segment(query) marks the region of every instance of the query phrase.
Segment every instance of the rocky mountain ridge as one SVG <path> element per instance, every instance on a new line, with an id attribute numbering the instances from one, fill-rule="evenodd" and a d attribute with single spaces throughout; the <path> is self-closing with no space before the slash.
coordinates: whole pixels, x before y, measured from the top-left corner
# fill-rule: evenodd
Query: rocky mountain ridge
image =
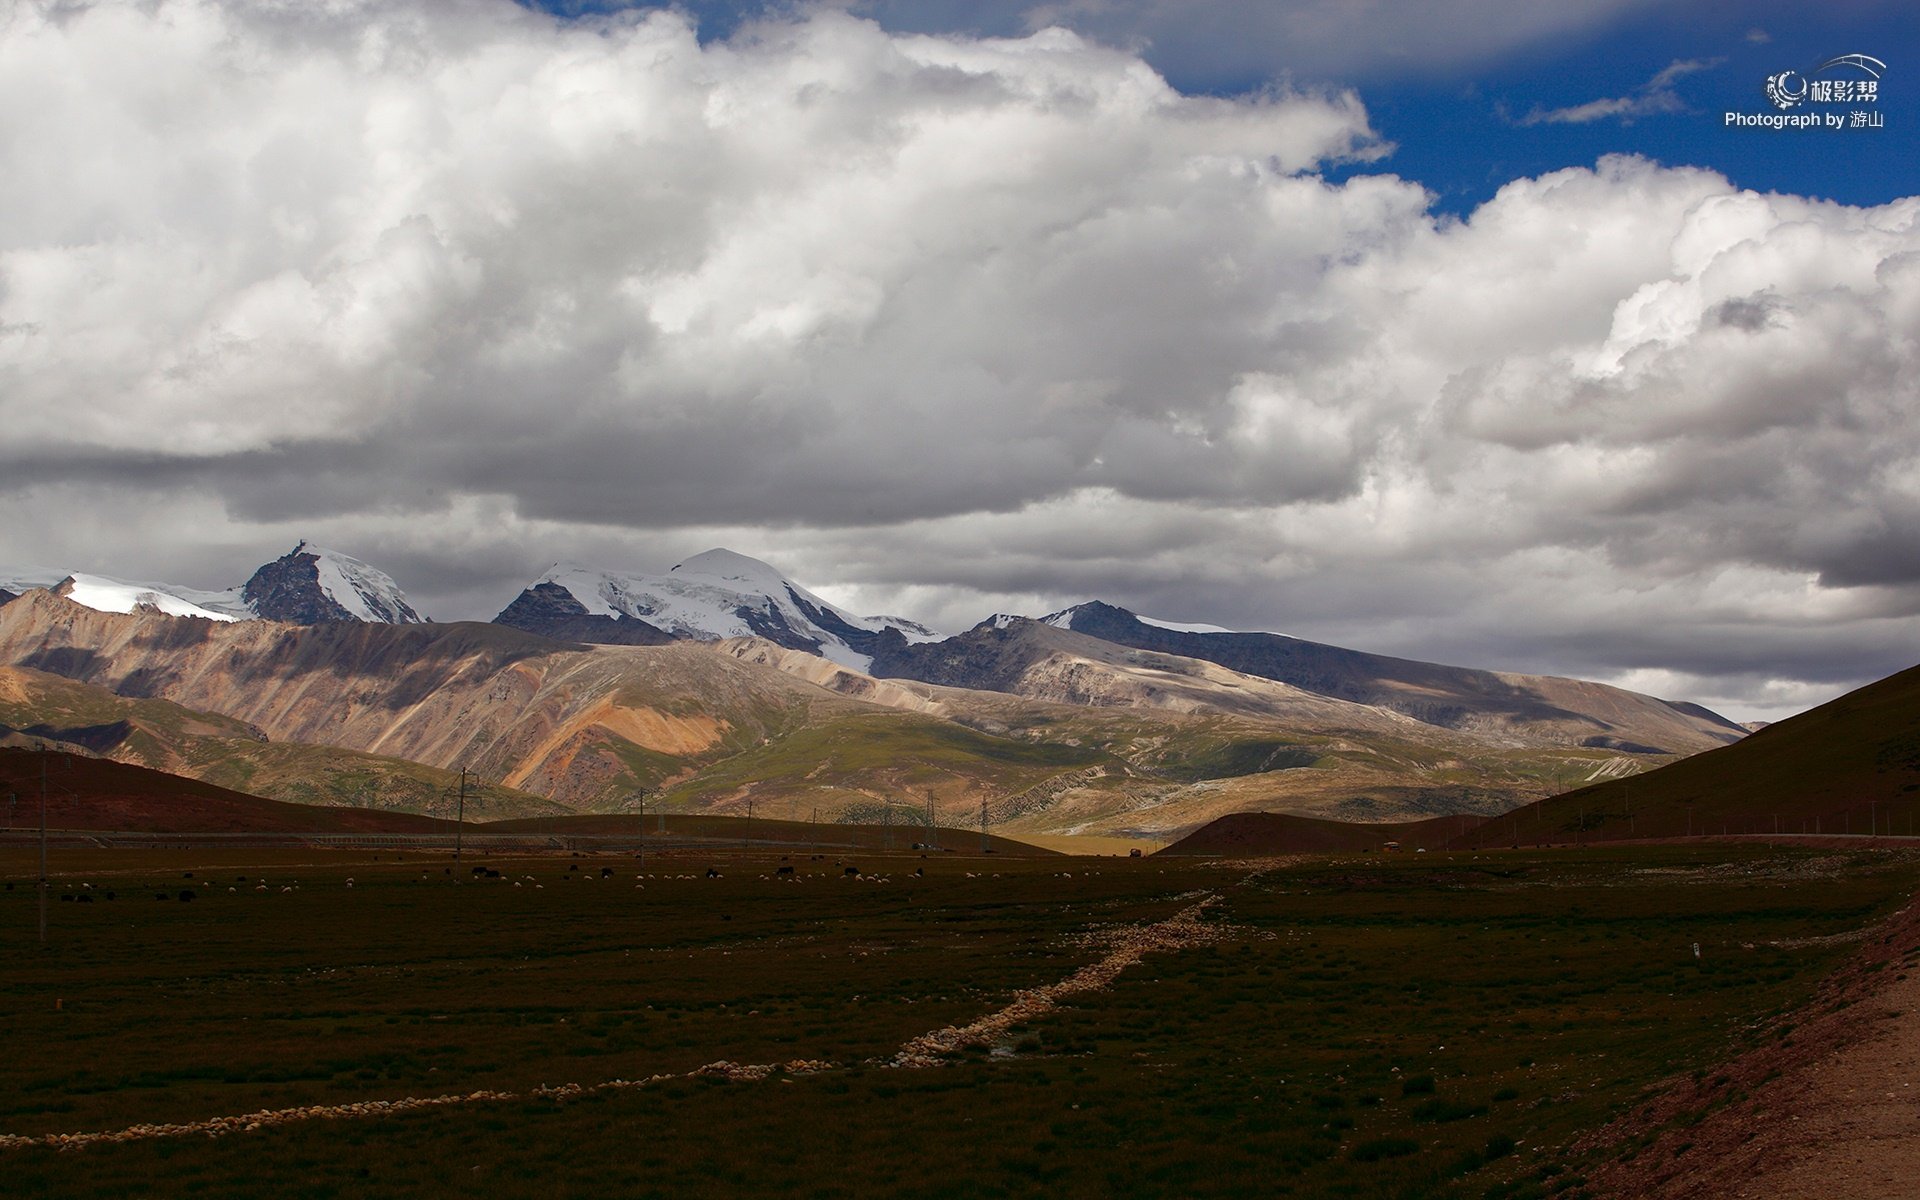
<path id="1" fill-rule="evenodd" d="M 391 577 L 356 558 L 302 541 L 286 554 L 259 567 L 244 584 L 222 590 L 199 589 L 171 583 L 139 581 L 57 568 L 33 567 L 0 567 L 0 591 L 16 595 L 35 589 L 50 590 L 81 605 L 105 612 L 155 611 L 168 615 L 220 621 L 266 620 L 300 624 L 340 621 L 404 624 L 424 621 Z"/>

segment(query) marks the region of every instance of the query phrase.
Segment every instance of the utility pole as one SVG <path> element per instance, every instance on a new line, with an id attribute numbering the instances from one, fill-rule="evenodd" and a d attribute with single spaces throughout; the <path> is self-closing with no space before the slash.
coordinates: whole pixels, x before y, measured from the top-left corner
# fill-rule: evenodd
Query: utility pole
<path id="1" fill-rule="evenodd" d="M 883 812 L 884 846 L 890 851 L 893 847 L 891 832 L 891 813 L 892 807 L 890 801 L 883 801 Z"/>
<path id="2" fill-rule="evenodd" d="M 929 791 L 926 795 L 927 823 L 929 832 L 928 838 L 930 846 L 935 849 L 939 849 L 935 819 L 933 794 Z"/>
<path id="3" fill-rule="evenodd" d="M 39 843 L 39 896 L 38 929 L 39 942 L 45 944 L 48 934 L 48 895 L 49 885 L 47 863 L 47 788 L 48 756 L 43 754 Z"/>
<path id="4" fill-rule="evenodd" d="M 468 772 L 463 766 L 460 771 L 459 787 L 457 797 L 456 822 L 456 838 L 454 859 L 457 863 L 461 858 L 463 845 L 464 805 L 468 790 L 467 786 Z"/>
<path id="5" fill-rule="evenodd" d="M 746 823 L 742 841 L 742 850 L 747 849 L 750 838 L 754 804 L 753 799 L 750 795 L 748 801 Z"/>
<path id="6" fill-rule="evenodd" d="M 643 788 L 637 795 L 639 806 L 639 820 L 636 859 L 639 864 L 644 867 L 645 792 Z"/>
<path id="7" fill-rule="evenodd" d="M 981 853 L 985 856 L 989 851 L 988 820 L 988 807 L 987 800 L 982 798 L 980 807 Z"/>

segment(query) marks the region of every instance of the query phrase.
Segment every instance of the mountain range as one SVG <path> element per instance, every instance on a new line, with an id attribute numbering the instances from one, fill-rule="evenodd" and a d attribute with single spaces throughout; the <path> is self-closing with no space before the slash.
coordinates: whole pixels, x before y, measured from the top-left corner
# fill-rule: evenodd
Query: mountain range
<path id="1" fill-rule="evenodd" d="M 424 624 L 389 577 L 357 560 L 303 543 L 235 589 L 217 593 L 58 572 L 1 571 L 0 662 L 13 668 L 12 705 L 0 713 L 0 732 L 190 774 L 272 796 L 342 802 L 352 771 L 377 779 L 466 766 L 500 788 L 499 816 L 523 796 L 529 811 L 623 811 L 641 800 L 686 811 L 727 811 L 758 802 L 855 821 L 933 801 L 949 821 L 987 804 L 994 823 L 1032 831 L 1170 832 L 1230 811 L 1259 808 L 1372 820 L 1462 812 L 1493 813 L 1583 783 L 1626 774 L 1739 739 L 1746 731 L 1708 710 L 1583 681 L 1440 666 L 1266 634 L 1163 623 L 1096 602 L 1037 618 L 995 616 L 952 638 L 896 617 L 858 617 L 824 601 L 763 562 L 717 549 L 658 576 L 555 566 L 488 623 Z M 199 718 L 169 718 L 167 738 L 112 707 L 114 702 L 167 702 Z M 419 786 L 362 789 L 362 802 L 438 812 Z M 90 689 L 87 702 L 53 696 L 59 686 Z M 47 716 L 56 709 L 112 719 Z M 236 762 L 266 781 L 253 787 Z"/>
<path id="2" fill-rule="evenodd" d="M 125 613 L 141 610 L 220 621 L 259 619 L 299 624 L 345 621 L 403 624 L 423 622 L 391 577 L 358 559 L 302 541 L 285 555 L 259 567 L 245 583 L 219 591 L 167 583 L 145 582 L 54 568 L 0 566 L 0 604 L 30 589 L 49 589 L 81 605 L 101 611 Z"/>

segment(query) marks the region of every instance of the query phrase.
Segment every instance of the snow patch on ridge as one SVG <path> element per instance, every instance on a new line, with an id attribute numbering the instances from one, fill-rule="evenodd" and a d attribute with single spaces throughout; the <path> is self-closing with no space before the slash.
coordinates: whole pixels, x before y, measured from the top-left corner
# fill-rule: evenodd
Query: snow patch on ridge
<path id="1" fill-rule="evenodd" d="M 532 585 L 553 584 L 565 589 L 592 616 L 637 618 L 679 637 L 708 641 L 747 637 L 819 643 L 811 652 L 863 673 L 871 669 L 872 657 L 849 643 L 894 628 L 910 642 L 938 641 L 943 636 L 918 623 L 890 617 L 859 617 L 800 587 L 770 564 L 729 550 L 716 548 L 680 562 L 663 575 L 612 572 L 569 563 L 557 564 Z"/>
<path id="2" fill-rule="evenodd" d="M 1135 619 L 1146 625 L 1177 632 L 1210 634 L 1243 632 L 1209 624 L 1167 622 L 1136 614 Z"/>
<path id="3" fill-rule="evenodd" d="M 55 591 L 76 603 L 97 611 L 128 614 L 142 608 L 153 609 L 172 616 L 193 617 L 229 622 L 252 616 L 238 597 L 238 588 L 214 592 L 163 583 L 126 580 L 108 576 L 38 567 L 0 568 L 0 588 L 17 594 L 37 588 Z"/>
<path id="4" fill-rule="evenodd" d="M 1211 624 L 1170 622 L 1141 615 L 1125 609 L 1117 610 L 1144 625 L 1176 632 L 1199 634 L 1229 634 L 1255 632 L 1295 640 L 1290 635 L 1258 631 L 1237 630 Z M 1099 602 L 1086 602 L 1038 618 L 1042 623 L 1069 630 L 1074 628 L 1073 622 L 1081 611 Z"/>

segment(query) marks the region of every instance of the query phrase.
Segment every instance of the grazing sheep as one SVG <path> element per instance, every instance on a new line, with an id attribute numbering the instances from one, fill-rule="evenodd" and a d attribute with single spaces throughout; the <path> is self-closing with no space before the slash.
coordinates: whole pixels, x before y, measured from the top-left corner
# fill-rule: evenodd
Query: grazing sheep
<path id="1" fill-rule="evenodd" d="M 785 876 L 789 877 L 793 876 L 795 872 L 793 866 L 779 866 L 776 871 L 776 876 Z"/>
<path id="2" fill-rule="evenodd" d="M 604 879 L 613 878 L 615 873 L 613 868 L 609 867 L 603 867 L 600 872 L 600 878 Z"/>
<path id="3" fill-rule="evenodd" d="M 861 876 L 861 870 L 856 866 L 848 865 L 844 871 L 844 876 L 853 877 Z"/>
<path id="4" fill-rule="evenodd" d="M 717 878 L 721 877 L 721 872 L 715 867 L 710 866 L 707 871 L 706 878 Z"/>
<path id="5" fill-rule="evenodd" d="M 197 895 L 192 889 L 181 889 L 178 893 L 177 899 L 181 902 L 190 902 L 197 899 Z"/>

